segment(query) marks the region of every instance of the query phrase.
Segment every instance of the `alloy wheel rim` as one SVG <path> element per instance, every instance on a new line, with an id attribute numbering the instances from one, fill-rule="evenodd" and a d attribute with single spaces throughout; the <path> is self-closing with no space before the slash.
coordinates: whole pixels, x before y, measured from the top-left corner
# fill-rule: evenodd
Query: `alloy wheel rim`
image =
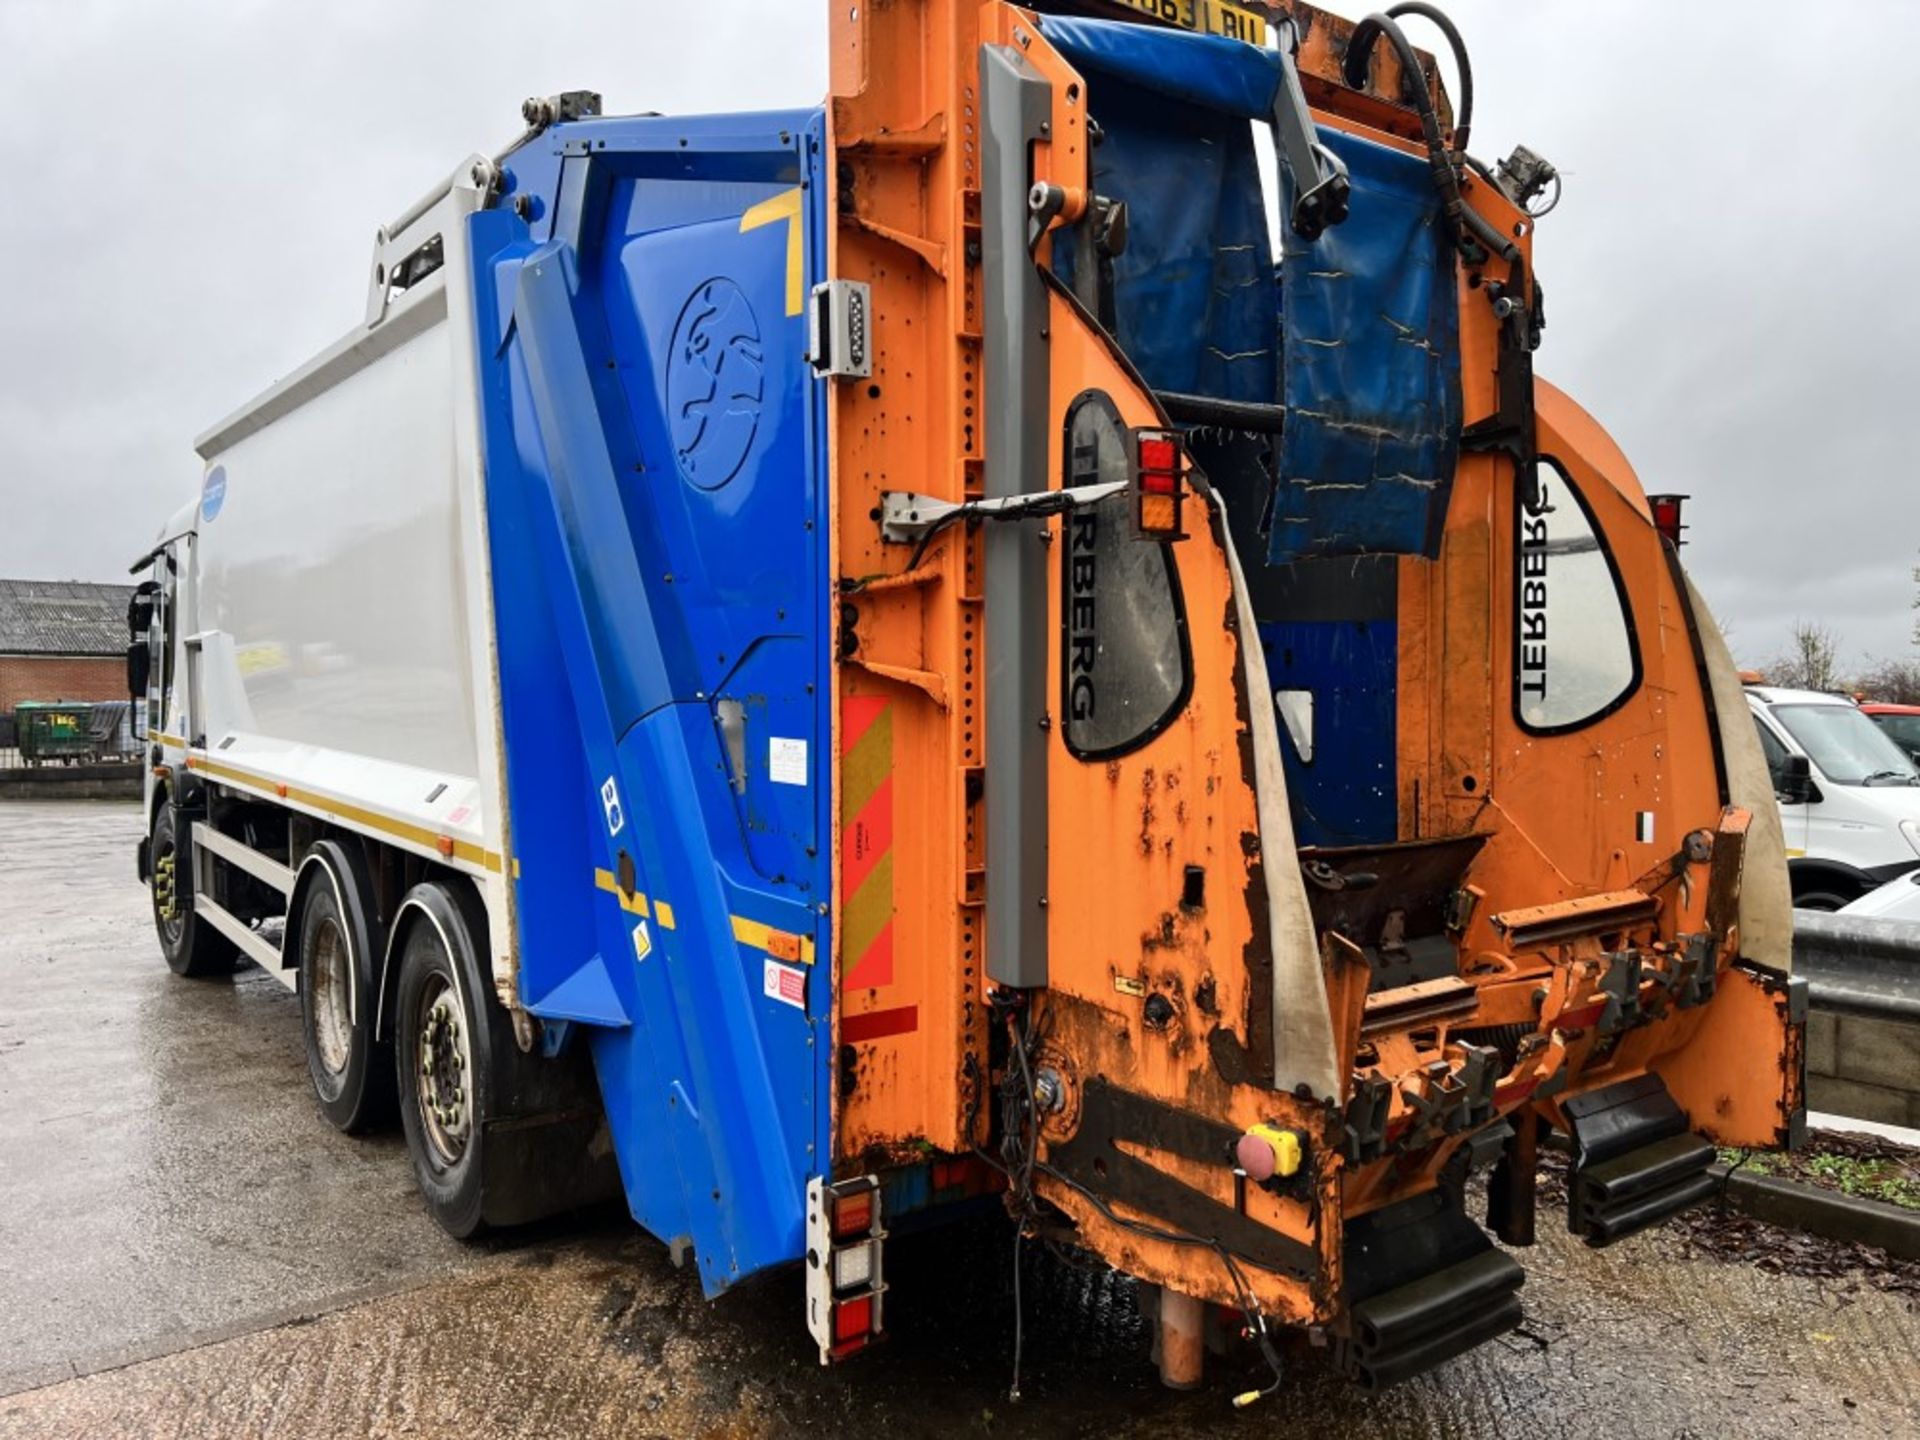
<path id="1" fill-rule="evenodd" d="M 418 1110 L 425 1134 L 440 1160 L 449 1165 L 459 1162 L 471 1137 L 472 1107 L 470 1093 L 471 1055 L 469 1038 L 457 994 L 443 976 L 432 976 L 422 994 L 416 1040 Z"/>
<path id="2" fill-rule="evenodd" d="M 347 971 L 347 945 L 336 917 L 327 916 L 316 929 L 311 970 L 312 994 L 308 997 L 319 1059 L 328 1073 L 337 1076 L 344 1072 L 351 1059 L 352 1023 L 350 1009 L 350 981 Z"/>

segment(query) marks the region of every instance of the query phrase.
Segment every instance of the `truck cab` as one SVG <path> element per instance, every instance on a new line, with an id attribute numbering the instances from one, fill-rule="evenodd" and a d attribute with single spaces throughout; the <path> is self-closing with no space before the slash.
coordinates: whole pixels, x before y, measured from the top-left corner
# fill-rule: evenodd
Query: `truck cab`
<path id="1" fill-rule="evenodd" d="M 1779 802 L 1794 904 L 1801 909 L 1836 910 L 1878 886 L 1920 866 L 1920 773 L 1911 757 L 1851 699 L 1826 693 L 1749 685 L 1745 692 Z"/>

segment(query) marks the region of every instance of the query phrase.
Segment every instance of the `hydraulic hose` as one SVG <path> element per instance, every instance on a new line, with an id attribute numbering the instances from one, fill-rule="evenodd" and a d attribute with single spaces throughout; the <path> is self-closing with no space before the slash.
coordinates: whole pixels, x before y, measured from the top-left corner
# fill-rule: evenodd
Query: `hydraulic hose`
<path id="1" fill-rule="evenodd" d="M 1519 248 L 1464 203 L 1454 159 L 1444 144 L 1439 119 L 1414 47 L 1391 14 L 1372 13 L 1356 24 L 1344 64 L 1344 77 L 1349 87 L 1364 88 L 1373 45 L 1384 36 L 1394 52 L 1402 70 L 1403 87 L 1408 91 L 1418 113 L 1434 179 L 1456 242 L 1470 233 L 1481 246 L 1512 264 L 1519 260 Z M 1418 4 L 1420 0 L 1407 0 L 1408 5 Z M 1427 14 L 1424 6 L 1416 13 Z"/>
<path id="2" fill-rule="evenodd" d="M 1442 31 L 1452 51 L 1459 77 L 1460 92 L 1453 147 L 1457 154 L 1465 152 L 1468 146 L 1473 110 L 1473 84 L 1470 60 L 1463 38 L 1455 25 L 1445 13 L 1424 0 L 1403 0 L 1384 12 L 1388 18 L 1416 15 L 1429 21 Z"/>

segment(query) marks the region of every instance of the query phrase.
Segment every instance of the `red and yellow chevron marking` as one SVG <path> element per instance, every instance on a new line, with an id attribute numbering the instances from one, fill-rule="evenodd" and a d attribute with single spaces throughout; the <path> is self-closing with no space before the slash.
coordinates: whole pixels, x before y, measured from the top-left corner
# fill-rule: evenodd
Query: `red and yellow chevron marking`
<path id="1" fill-rule="evenodd" d="M 894 976 L 893 937 L 894 905 L 893 866 L 893 720 L 890 702 L 879 697 L 848 697 L 843 701 L 841 791 L 842 851 L 841 958 L 843 987 L 857 989 L 890 985 Z"/>

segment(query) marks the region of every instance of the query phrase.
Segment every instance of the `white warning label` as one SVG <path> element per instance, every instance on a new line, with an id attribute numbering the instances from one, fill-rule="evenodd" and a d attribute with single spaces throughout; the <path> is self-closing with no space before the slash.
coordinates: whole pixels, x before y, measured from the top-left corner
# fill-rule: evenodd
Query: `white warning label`
<path id="1" fill-rule="evenodd" d="M 803 970 L 785 965 L 767 958 L 764 969 L 764 992 L 766 996 L 797 1008 L 805 1008 L 805 974 Z"/>
<path id="2" fill-rule="evenodd" d="M 808 743 L 803 738 L 776 737 L 769 738 L 769 751 L 768 770 L 770 779 L 776 783 L 805 786 L 808 781 Z"/>

